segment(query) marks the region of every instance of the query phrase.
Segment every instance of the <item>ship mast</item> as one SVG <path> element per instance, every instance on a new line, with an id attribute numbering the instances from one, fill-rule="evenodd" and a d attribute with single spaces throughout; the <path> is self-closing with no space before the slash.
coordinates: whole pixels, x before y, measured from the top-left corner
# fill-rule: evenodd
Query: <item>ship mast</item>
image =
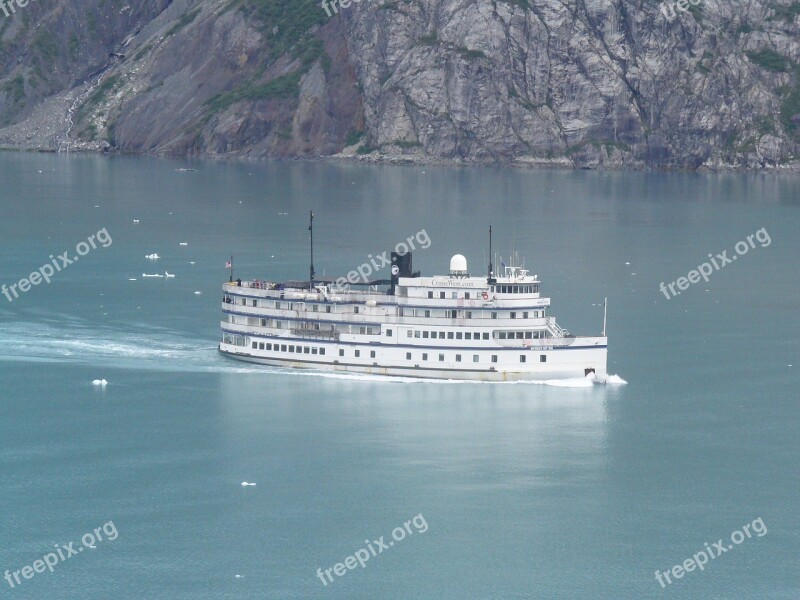
<path id="1" fill-rule="evenodd" d="M 492 227 L 490 224 L 489 229 L 489 259 L 488 272 L 487 283 L 492 284 L 495 282 L 493 275 L 492 252 Z"/>
<path id="2" fill-rule="evenodd" d="M 310 216 L 309 219 L 309 225 L 308 229 L 310 233 L 310 272 L 309 291 L 313 291 L 313 285 L 315 274 L 314 270 L 313 257 L 313 217 L 314 219 L 313 211 L 309 211 Z"/>

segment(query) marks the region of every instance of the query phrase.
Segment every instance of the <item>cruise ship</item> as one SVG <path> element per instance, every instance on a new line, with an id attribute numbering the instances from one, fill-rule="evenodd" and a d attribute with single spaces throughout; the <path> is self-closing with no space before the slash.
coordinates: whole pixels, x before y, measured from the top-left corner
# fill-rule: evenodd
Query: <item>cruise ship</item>
<path id="1" fill-rule="evenodd" d="M 551 380 L 591 376 L 599 382 L 607 377 L 607 343 L 605 317 L 601 336 L 575 336 L 559 325 L 549 311 L 550 299 L 541 295 L 539 277 L 520 267 L 503 265 L 503 272 L 495 276 L 490 263 L 486 276 L 470 276 L 464 255 L 452 256 L 448 275 L 426 277 L 412 271 L 412 253 L 391 253 L 391 278 L 342 287 L 334 279 L 314 277 L 312 240 L 310 279 L 303 281 L 232 280 L 223 285 L 220 353 L 235 359 L 277 367 L 401 377 L 487 381 Z"/>

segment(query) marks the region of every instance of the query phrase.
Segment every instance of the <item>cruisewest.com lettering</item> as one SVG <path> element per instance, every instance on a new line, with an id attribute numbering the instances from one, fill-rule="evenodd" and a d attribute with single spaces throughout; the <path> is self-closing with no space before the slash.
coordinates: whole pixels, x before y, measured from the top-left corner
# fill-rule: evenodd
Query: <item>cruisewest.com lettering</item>
<path id="1" fill-rule="evenodd" d="M 11 14 L 16 14 L 16 10 L 14 6 L 15 2 L 18 7 L 23 8 L 27 6 L 30 0 L 0 0 L 0 9 L 6 18 L 11 16 Z"/>
<path id="2" fill-rule="evenodd" d="M 7 286 L 3 283 L 0 287 L 0 291 L 10 302 L 19 297 L 17 290 L 24 293 L 30 290 L 31 286 L 38 286 L 43 280 L 48 284 L 55 273 L 61 271 L 70 265 L 78 261 L 80 257 L 87 255 L 91 250 L 97 248 L 96 242 L 100 243 L 101 247 L 106 248 L 112 244 L 112 240 L 105 227 L 96 233 L 88 237 L 86 241 L 82 241 L 77 244 L 75 249 L 76 255 L 70 258 L 68 250 L 56 257 L 50 254 L 51 263 L 47 263 L 18 282 Z M 13 292 L 14 298 L 10 297 Z"/>

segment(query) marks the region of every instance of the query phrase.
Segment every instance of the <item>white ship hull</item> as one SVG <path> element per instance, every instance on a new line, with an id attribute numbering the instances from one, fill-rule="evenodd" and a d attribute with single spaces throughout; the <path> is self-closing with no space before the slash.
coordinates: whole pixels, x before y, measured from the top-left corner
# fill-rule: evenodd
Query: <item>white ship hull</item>
<path id="1" fill-rule="evenodd" d="M 526 381 L 569 379 L 585 377 L 592 368 L 600 381 L 606 377 L 606 346 L 601 346 L 585 350 L 561 351 L 570 356 L 564 356 L 562 360 L 551 362 L 539 368 L 524 371 L 520 370 L 483 368 L 469 368 L 469 364 L 463 368 L 453 365 L 431 368 L 420 365 L 402 366 L 383 366 L 370 364 L 344 363 L 334 363 L 317 360 L 298 360 L 287 356 L 283 358 L 264 356 L 258 356 L 257 351 L 252 354 L 229 344 L 220 344 L 219 351 L 225 355 L 242 361 L 274 367 L 281 367 L 325 372 L 346 373 L 414 378 L 495 382 Z"/>

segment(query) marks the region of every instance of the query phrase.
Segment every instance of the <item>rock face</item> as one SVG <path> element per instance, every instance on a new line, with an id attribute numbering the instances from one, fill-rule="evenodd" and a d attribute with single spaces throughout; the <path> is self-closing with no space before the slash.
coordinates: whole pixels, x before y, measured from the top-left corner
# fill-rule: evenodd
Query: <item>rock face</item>
<path id="1" fill-rule="evenodd" d="M 341 0 L 321 6 L 310 0 L 177 0 L 146 0 L 135 6 L 109 0 L 54 0 L 28 4 L 0 23 L 0 146 L 50 149 L 74 147 L 197 156 L 327 156 L 342 153 L 433 161 L 568 165 L 578 167 L 798 169 L 800 155 L 800 1 L 680 0 L 674 3 L 645 0 Z"/>

